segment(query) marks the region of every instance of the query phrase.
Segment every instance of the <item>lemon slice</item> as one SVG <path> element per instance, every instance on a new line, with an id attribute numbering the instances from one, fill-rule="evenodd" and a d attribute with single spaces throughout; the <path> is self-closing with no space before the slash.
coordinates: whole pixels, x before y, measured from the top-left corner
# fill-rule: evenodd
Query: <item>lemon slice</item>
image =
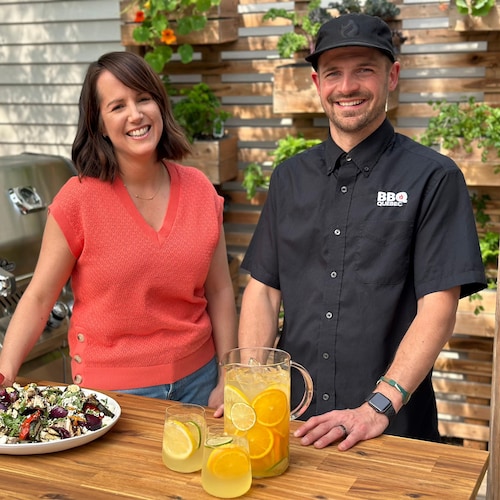
<path id="1" fill-rule="evenodd" d="M 165 423 L 163 436 L 164 440 L 164 451 L 172 458 L 179 460 L 184 460 L 191 456 L 195 449 L 196 443 L 188 426 L 181 422 L 174 420 L 170 420 Z"/>
<path id="2" fill-rule="evenodd" d="M 243 403 L 250 404 L 250 402 L 241 390 L 234 386 L 227 384 L 224 389 L 224 402 L 225 406 L 231 406 L 236 403 Z"/>
<path id="3" fill-rule="evenodd" d="M 228 436 L 216 436 L 207 439 L 206 444 L 208 447 L 212 447 L 213 448 L 218 447 L 232 443 L 233 439 L 232 437 Z"/>
<path id="4" fill-rule="evenodd" d="M 231 406 L 230 411 L 229 417 L 233 424 L 238 430 L 242 431 L 246 431 L 252 428 L 256 421 L 256 414 L 253 408 L 249 404 L 242 402 L 237 402 Z"/>
<path id="5" fill-rule="evenodd" d="M 232 447 L 213 450 L 208 459 L 207 467 L 216 478 L 224 479 L 237 478 L 249 473 L 251 465 L 248 454 L 240 448 Z"/>
<path id="6" fill-rule="evenodd" d="M 194 421 L 188 421 L 184 423 L 186 424 L 185 425 L 189 430 L 194 440 L 196 450 L 197 449 L 201 446 L 202 437 L 202 433 L 200 425 Z"/>

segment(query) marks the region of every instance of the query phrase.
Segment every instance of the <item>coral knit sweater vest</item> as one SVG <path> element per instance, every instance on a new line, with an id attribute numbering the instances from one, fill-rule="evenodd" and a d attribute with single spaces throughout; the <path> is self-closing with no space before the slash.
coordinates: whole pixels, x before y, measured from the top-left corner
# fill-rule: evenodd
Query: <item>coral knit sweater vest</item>
<path id="1" fill-rule="evenodd" d="M 221 233 L 223 201 L 205 176 L 196 169 L 169 162 L 167 166 L 171 181 L 170 198 L 163 225 L 157 232 L 148 225 L 136 208 L 120 178 L 111 183 L 92 178 L 71 178 L 58 193 L 49 209 L 64 234 L 71 251 L 77 260 L 71 276 L 71 284 L 75 299 L 70 325 L 69 342 L 74 382 L 85 386 L 106 390 L 135 388 L 174 382 L 194 372 L 208 362 L 215 354 L 210 318 L 207 313 L 204 285 L 215 249 Z"/>

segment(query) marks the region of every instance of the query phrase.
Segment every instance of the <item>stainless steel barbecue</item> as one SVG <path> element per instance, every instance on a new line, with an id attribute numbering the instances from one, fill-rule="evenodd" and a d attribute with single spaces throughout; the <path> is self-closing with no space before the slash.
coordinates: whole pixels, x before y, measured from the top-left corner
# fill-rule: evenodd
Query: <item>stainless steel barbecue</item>
<path id="1" fill-rule="evenodd" d="M 31 280 L 38 257 L 48 206 L 57 192 L 68 179 L 76 173 L 71 161 L 60 156 L 24 153 L 19 155 L 0 157 L 0 347 L 2 347 L 9 322 L 23 293 Z M 68 283 L 54 306 L 43 334 L 28 356 L 19 374 L 29 378 L 50 380 L 64 382 L 71 382 L 69 357 L 67 353 L 67 337 L 73 297 Z"/>

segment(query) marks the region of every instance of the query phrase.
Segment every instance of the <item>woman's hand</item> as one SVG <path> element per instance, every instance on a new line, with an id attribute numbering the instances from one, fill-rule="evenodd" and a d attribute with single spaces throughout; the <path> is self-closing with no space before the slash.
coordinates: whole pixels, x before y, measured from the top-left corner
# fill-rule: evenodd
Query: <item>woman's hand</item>
<path id="1" fill-rule="evenodd" d="M 218 384 L 214 388 L 211 393 L 208 400 L 208 407 L 216 409 L 216 411 L 223 407 L 224 387 L 223 381 L 219 380 Z"/>

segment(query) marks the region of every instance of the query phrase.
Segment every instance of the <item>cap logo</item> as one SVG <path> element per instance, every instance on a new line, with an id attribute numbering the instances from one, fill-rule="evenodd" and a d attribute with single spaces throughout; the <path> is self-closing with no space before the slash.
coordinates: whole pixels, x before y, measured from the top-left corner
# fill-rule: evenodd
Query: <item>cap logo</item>
<path id="1" fill-rule="evenodd" d="M 341 34 L 343 38 L 352 38 L 358 36 L 360 31 L 358 24 L 356 24 L 353 20 L 349 20 L 349 21 L 341 26 Z"/>

